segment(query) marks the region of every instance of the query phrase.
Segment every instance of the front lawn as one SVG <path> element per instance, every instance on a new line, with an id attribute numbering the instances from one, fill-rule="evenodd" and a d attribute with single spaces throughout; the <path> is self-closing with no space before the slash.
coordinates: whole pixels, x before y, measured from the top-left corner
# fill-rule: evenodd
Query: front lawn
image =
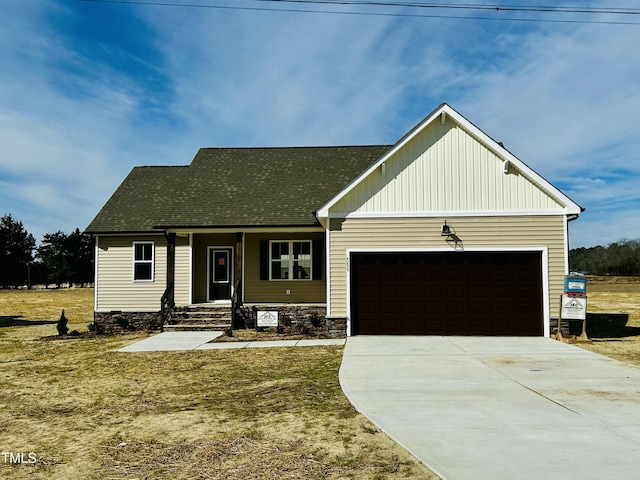
<path id="1" fill-rule="evenodd" d="M 0 456 L 0 478 L 135 479 L 238 479 L 279 478 L 427 479 L 438 478 L 353 409 L 339 387 L 338 376 L 343 347 L 311 347 L 173 352 L 119 353 L 115 350 L 146 336 L 142 334 L 104 337 L 80 337 L 64 340 L 42 340 L 57 333 L 55 323 L 64 307 L 70 330 L 86 331 L 92 319 L 92 289 L 47 291 L 0 291 L 0 448 L 14 456 Z M 23 463 L 12 462 L 22 453 Z M 29 454 L 35 454 L 36 462 L 32 465 Z"/>

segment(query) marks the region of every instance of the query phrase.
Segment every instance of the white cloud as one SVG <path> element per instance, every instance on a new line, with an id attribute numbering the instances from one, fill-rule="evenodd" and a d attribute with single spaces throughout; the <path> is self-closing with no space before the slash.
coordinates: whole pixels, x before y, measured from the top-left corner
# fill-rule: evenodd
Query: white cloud
<path id="1" fill-rule="evenodd" d="M 638 201 L 635 184 L 640 172 L 638 126 L 640 61 L 628 48 L 640 42 L 640 27 L 541 25 L 424 19 L 403 19 L 121 6 L 89 4 L 63 6 L 53 2 L 15 1 L 6 2 L 12 21 L 0 20 L 0 42 L 13 48 L 0 51 L 0 140 L 4 144 L 0 160 L 0 214 L 11 212 L 20 220 L 22 211 L 39 232 L 85 227 L 134 164 L 187 164 L 200 146 L 306 145 L 394 142 L 441 102 L 446 101 L 524 161 L 588 209 L 581 219 L 572 223 L 573 239 L 582 244 L 617 240 L 598 228 L 611 216 L 604 213 L 607 208 L 619 208 L 615 218 L 626 237 L 640 236 L 640 218 L 626 211 Z M 49 18 L 72 23 L 80 8 L 97 16 L 108 8 L 122 35 L 141 24 L 149 34 L 131 41 L 145 42 L 146 50 L 111 46 L 107 40 L 88 46 L 74 38 L 72 33 Z"/>

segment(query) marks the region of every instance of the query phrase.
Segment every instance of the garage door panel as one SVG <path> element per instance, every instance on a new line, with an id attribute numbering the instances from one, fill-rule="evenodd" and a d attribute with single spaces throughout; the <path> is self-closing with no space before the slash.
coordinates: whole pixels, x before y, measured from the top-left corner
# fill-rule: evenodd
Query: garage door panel
<path id="1" fill-rule="evenodd" d="M 488 288 L 485 286 L 471 286 L 469 289 L 469 297 L 472 299 L 487 299 L 489 295 L 488 294 Z"/>
<path id="2" fill-rule="evenodd" d="M 412 300 L 414 299 L 418 301 L 422 301 L 421 292 L 420 286 L 415 284 L 404 285 L 402 291 L 402 298 L 405 300 Z"/>
<path id="3" fill-rule="evenodd" d="M 543 330 L 542 315 L 542 277 L 540 252 L 453 252 L 449 253 L 376 253 L 358 254 L 354 255 L 351 283 L 352 331 L 356 333 L 377 334 L 476 335 L 541 335 Z"/>
<path id="4" fill-rule="evenodd" d="M 488 317 L 489 311 L 489 304 L 485 302 L 483 303 L 469 303 L 469 315 L 472 319 L 476 316 Z"/>
<path id="5" fill-rule="evenodd" d="M 428 285 L 423 290 L 425 299 L 438 299 L 438 301 L 442 298 L 443 294 L 443 289 L 441 285 Z"/>
<path id="6" fill-rule="evenodd" d="M 422 312 L 422 304 L 420 303 L 406 302 L 402 304 L 402 311 L 403 315 L 408 316 L 414 315 L 415 316 L 419 316 Z"/>
<path id="7" fill-rule="evenodd" d="M 461 285 L 457 286 L 452 286 L 447 289 L 446 296 L 450 301 L 457 301 L 464 300 L 466 296 L 466 288 Z"/>
<path id="8" fill-rule="evenodd" d="M 417 271 L 409 271 L 405 269 L 401 272 L 402 282 L 405 284 L 415 284 L 419 282 L 420 282 L 420 272 L 416 270 Z"/>

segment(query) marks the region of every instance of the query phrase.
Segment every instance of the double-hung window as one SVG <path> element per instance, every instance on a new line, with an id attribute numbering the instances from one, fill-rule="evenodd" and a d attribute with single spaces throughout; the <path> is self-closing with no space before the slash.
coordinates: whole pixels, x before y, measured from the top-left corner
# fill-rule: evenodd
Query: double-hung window
<path id="1" fill-rule="evenodd" d="M 153 281 L 154 267 L 154 242 L 149 241 L 133 242 L 134 257 L 133 262 L 133 281 Z"/>
<path id="2" fill-rule="evenodd" d="M 312 280 L 312 241 L 272 241 L 270 244 L 270 280 Z"/>

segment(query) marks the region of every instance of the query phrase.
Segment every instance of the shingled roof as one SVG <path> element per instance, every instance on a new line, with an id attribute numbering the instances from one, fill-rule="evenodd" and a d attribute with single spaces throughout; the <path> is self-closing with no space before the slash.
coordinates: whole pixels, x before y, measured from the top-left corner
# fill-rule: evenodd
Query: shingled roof
<path id="1" fill-rule="evenodd" d="M 189 166 L 177 166 L 135 167 L 86 229 L 86 234 L 155 232 L 160 228 L 195 228 L 273 226 L 307 226 L 318 225 L 313 213 L 339 192 L 391 147 L 387 145 L 370 146 L 253 148 L 201 148 Z"/>

